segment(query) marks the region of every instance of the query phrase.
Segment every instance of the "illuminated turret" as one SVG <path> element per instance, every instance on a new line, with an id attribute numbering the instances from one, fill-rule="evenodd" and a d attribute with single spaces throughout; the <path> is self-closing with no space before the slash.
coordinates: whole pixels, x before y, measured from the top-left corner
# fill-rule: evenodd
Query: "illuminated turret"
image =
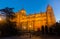
<path id="1" fill-rule="evenodd" d="M 52 10 L 52 8 L 49 4 L 47 7 L 47 10 Z"/>
<path id="2" fill-rule="evenodd" d="M 51 25 L 55 23 L 56 22 L 53 10 L 51 6 L 49 5 L 48 5 L 46 13 L 47 17 L 47 25 Z"/>

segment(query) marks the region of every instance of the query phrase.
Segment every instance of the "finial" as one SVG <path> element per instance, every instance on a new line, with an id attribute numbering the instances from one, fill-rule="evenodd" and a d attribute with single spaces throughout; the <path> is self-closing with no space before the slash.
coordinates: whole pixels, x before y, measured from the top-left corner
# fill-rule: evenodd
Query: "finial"
<path id="1" fill-rule="evenodd" d="M 22 9 L 20 10 L 25 10 L 24 7 L 24 5 L 22 5 Z"/>

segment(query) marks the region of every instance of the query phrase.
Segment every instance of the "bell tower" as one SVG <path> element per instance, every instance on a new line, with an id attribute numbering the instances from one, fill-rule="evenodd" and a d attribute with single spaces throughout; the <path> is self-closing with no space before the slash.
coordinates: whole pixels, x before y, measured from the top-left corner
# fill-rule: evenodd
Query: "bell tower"
<path id="1" fill-rule="evenodd" d="M 56 23 L 56 22 L 53 10 L 51 6 L 49 5 L 47 6 L 46 17 L 47 25 L 52 25 Z"/>

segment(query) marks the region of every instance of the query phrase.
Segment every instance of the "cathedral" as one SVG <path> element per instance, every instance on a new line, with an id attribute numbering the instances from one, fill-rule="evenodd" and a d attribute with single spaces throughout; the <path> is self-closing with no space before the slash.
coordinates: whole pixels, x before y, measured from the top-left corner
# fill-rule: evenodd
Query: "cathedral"
<path id="1" fill-rule="evenodd" d="M 50 26 L 56 23 L 56 22 L 53 10 L 51 6 L 49 4 L 46 9 L 46 12 L 43 12 L 32 14 L 27 15 L 25 9 L 21 9 L 19 12 L 15 13 L 16 17 L 15 20 L 17 27 L 16 25 L 17 29 L 28 30 L 32 30 L 37 31 L 38 27 L 41 31 L 41 27 L 43 26 L 46 27 L 44 26 L 52 27 Z"/>

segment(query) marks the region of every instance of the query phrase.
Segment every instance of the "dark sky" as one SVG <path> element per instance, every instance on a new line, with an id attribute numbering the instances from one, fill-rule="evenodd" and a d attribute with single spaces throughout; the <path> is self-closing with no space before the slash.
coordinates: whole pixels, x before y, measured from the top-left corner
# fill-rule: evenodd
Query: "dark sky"
<path id="1" fill-rule="evenodd" d="M 26 10 L 27 14 L 32 14 L 40 12 L 45 12 L 48 4 L 50 4 L 50 7 L 51 5 L 54 11 L 55 16 L 58 22 L 59 19 L 60 21 L 60 0 L 0 0 L 0 9 L 7 7 L 11 7 L 14 8 L 14 11 L 17 12 L 23 8 Z"/>

